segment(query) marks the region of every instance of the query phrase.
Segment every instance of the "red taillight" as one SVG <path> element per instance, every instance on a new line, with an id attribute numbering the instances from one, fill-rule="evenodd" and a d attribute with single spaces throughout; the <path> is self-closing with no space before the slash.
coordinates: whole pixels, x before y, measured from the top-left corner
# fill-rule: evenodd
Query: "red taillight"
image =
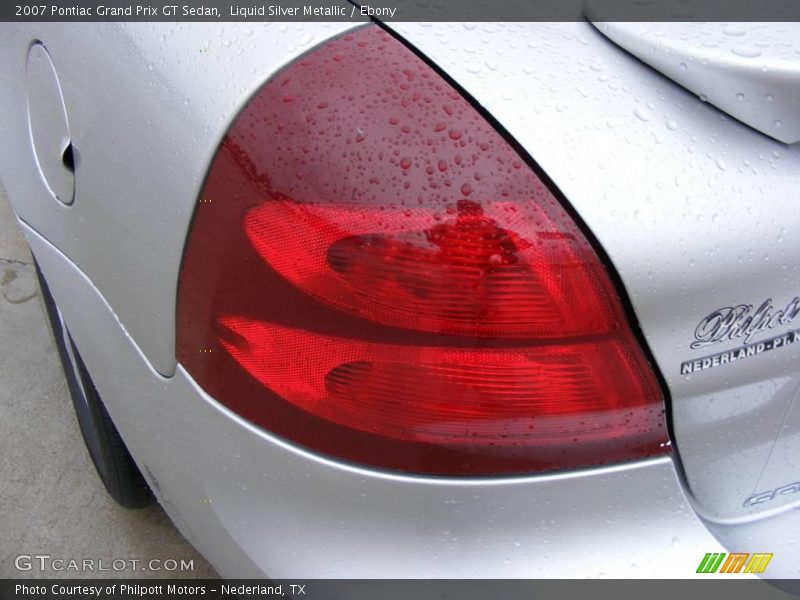
<path id="1" fill-rule="evenodd" d="M 178 311 L 178 358 L 200 385 L 223 404 L 274 433 L 330 455 L 387 468 L 435 474 L 490 474 L 531 472 L 622 460 L 662 453 L 666 439 L 662 400 L 653 375 L 630 331 L 612 285 L 593 248 L 551 192 L 500 135 L 453 88 L 401 44 L 373 25 L 321 47 L 280 73 L 259 91 L 231 128 L 212 165 L 192 229 L 181 274 Z"/>
<path id="2" fill-rule="evenodd" d="M 439 333 L 487 337 L 546 338 L 609 332 L 617 326 L 604 286 L 598 262 L 574 226 L 564 231 L 537 204 L 506 201 L 480 201 L 461 199 L 433 208 L 426 206 L 408 208 L 398 203 L 371 207 L 342 201 L 333 205 L 305 204 L 283 198 L 252 208 L 245 217 L 245 230 L 253 245 L 268 264 L 300 289 L 335 307 L 387 325 Z"/>

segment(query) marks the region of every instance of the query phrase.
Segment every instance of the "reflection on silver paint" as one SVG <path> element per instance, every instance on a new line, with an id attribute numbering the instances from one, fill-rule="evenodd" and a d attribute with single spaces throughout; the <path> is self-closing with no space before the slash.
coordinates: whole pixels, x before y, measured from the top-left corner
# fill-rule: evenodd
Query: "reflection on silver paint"
<path id="1" fill-rule="evenodd" d="M 662 73 L 739 120 L 782 142 L 791 143 L 800 141 L 800 23 L 679 23 L 616 22 L 597 24 L 598 28 L 613 41 Z"/>

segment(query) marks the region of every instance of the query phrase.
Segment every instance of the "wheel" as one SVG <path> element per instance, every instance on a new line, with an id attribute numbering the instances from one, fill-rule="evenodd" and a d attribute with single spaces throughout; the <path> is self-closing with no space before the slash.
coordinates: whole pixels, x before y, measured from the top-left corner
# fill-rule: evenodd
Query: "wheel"
<path id="1" fill-rule="evenodd" d="M 69 332 L 37 263 L 35 263 L 43 300 L 68 385 L 80 429 L 87 449 L 99 476 L 110 496 L 120 505 L 130 509 L 143 507 L 153 503 L 154 497 L 147 483 L 132 458 L 102 401 Z"/>

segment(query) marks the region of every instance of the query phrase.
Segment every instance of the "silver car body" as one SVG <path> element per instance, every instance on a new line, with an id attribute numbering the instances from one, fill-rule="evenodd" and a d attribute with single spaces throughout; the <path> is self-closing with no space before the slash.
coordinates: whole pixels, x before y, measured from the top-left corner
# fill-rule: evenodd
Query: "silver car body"
<path id="1" fill-rule="evenodd" d="M 198 196 L 218 143 L 245 102 L 272 74 L 318 44 L 361 24 L 4 24 L 0 62 L 0 168 L 11 202 L 54 296 L 120 432 L 163 506 L 184 534 L 224 576 L 319 577 L 689 577 L 706 552 L 773 552 L 768 577 L 800 577 L 795 531 L 800 531 L 800 494 L 791 486 L 800 480 L 800 379 L 797 343 L 687 374 L 681 365 L 741 347 L 741 337 L 693 349 L 697 324 L 715 310 L 742 305 L 786 307 L 800 291 L 800 214 L 795 207 L 800 181 L 800 145 L 782 143 L 739 122 L 621 49 L 589 22 L 567 23 L 393 23 L 388 26 L 461 85 L 539 162 L 601 243 L 621 278 L 668 392 L 674 451 L 670 456 L 598 468 L 507 478 L 440 478 L 388 473 L 338 462 L 286 442 L 232 414 L 199 388 L 175 359 L 175 302 L 181 256 Z M 73 204 L 61 203 L 41 175 L 26 114 L 37 84 L 26 73 L 27 52 L 37 40 L 45 45 L 57 73 L 65 108 L 51 130 L 67 132 L 78 152 Z M 798 329 L 800 320 L 754 335 L 754 343 Z M 736 93 L 734 82 L 714 87 L 720 96 Z"/>

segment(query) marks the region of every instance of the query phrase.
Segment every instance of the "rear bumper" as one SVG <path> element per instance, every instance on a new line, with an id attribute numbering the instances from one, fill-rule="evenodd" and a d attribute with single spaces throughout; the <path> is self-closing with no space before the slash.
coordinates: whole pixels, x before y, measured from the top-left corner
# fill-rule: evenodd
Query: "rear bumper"
<path id="1" fill-rule="evenodd" d="M 692 577 L 704 553 L 723 550 L 689 506 L 670 457 L 603 468 L 543 476 L 496 479 L 449 479 L 398 475 L 343 464 L 293 446 L 245 422 L 205 394 L 179 366 L 173 378 L 163 378 L 151 366 L 95 287 L 69 260 L 27 226 L 27 237 L 112 417 L 164 507 L 187 538 L 211 561 L 223 577 L 325 578 L 330 577 L 488 577 Z"/>
<path id="2" fill-rule="evenodd" d="M 464 578 L 469 577 L 663 577 L 692 575 L 705 552 L 721 549 L 685 502 L 670 459 L 659 459 L 625 466 L 544 477 L 467 481 L 416 478 L 375 472 L 334 462 L 288 445 L 241 421 L 209 398 L 179 371 L 181 393 L 176 402 L 197 408 L 192 421 L 202 423 L 202 438 L 220 440 L 213 453 L 203 454 L 202 486 L 210 504 L 207 519 L 216 519 L 260 570 L 274 577 L 388 577 Z M 194 449 L 181 458 L 170 452 L 178 463 L 188 461 Z M 195 540 L 202 552 L 208 547 L 205 541 Z"/>

